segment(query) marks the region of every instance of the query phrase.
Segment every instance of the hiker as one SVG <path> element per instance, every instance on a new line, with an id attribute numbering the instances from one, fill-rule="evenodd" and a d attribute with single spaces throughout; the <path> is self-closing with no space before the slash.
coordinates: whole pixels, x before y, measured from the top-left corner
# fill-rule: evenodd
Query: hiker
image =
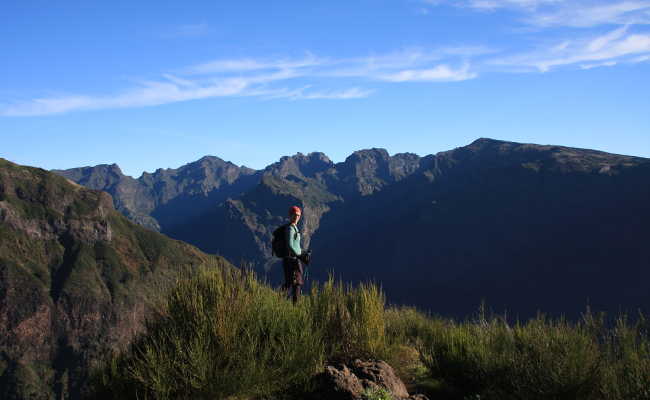
<path id="1" fill-rule="evenodd" d="M 282 259 L 285 280 L 282 289 L 286 291 L 288 296 L 292 298 L 294 303 L 297 303 L 301 293 L 301 287 L 304 283 L 304 271 L 303 263 L 306 265 L 310 264 L 312 251 L 310 250 L 302 251 L 300 244 L 301 237 L 297 225 L 301 215 L 301 209 L 296 206 L 292 206 L 289 210 L 289 223 L 282 225 L 273 231 L 272 240 L 272 254 Z M 291 291 L 293 288 L 293 296 Z"/>
<path id="2" fill-rule="evenodd" d="M 304 283 L 303 278 L 303 267 L 299 257 L 303 256 L 300 244 L 300 233 L 298 229 L 297 224 L 301 217 L 301 209 L 296 206 L 292 206 L 289 210 L 289 223 L 285 230 L 287 250 L 283 259 L 283 265 L 285 281 L 283 289 L 287 291 L 287 295 L 291 297 L 295 305 L 301 295 L 301 287 Z"/>

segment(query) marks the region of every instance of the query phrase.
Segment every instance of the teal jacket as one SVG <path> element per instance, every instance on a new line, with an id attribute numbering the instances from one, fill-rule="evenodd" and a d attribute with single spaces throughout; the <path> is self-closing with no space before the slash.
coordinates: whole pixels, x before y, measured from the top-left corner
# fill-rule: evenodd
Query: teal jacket
<path id="1" fill-rule="evenodd" d="M 302 252 L 301 251 L 300 242 L 301 236 L 299 231 L 296 225 L 290 224 L 286 231 L 288 236 L 287 238 L 287 242 L 290 248 L 294 252 L 296 256 L 300 256 Z"/>

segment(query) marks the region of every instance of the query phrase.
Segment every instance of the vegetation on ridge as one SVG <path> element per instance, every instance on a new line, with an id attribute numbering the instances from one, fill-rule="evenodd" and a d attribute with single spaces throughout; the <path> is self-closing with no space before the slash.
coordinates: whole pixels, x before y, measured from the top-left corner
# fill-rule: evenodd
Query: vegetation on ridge
<path id="1" fill-rule="evenodd" d="M 212 399 L 304 398 L 313 388 L 313 378 L 327 362 L 364 358 L 386 359 L 409 385 L 414 382 L 436 398 L 461 399 L 650 399 L 650 339 L 647 321 L 641 316 L 633 326 L 622 316 L 609 328 L 603 315 L 595 316 L 588 310 L 580 322 L 573 324 L 562 319 L 551 320 L 541 315 L 527 322 L 511 324 L 498 316 L 487 316 L 482 312 L 473 320 L 459 322 L 425 315 L 411 308 L 386 308 L 383 292 L 375 285 L 346 286 L 331 279 L 323 285 L 317 285 L 295 307 L 280 293 L 259 282 L 251 274 L 215 269 L 205 269 L 196 276 L 180 280 L 176 288 L 162 302 L 157 316 L 148 322 L 146 332 L 135 341 L 127 352 L 113 356 L 95 376 L 95 396 L 99 398 Z"/>

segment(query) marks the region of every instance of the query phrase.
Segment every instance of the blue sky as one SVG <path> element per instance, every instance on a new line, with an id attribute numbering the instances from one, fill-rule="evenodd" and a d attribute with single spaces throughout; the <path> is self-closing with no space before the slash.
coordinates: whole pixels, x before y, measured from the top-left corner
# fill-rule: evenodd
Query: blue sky
<path id="1" fill-rule="evenodd" d="M 286 155 L 322 151 L 338 163 L 355 150 L 374 147 L 426 155 L 466 145 L 480 137 L 531 143 L 558 144 L 650 158 L 650 0 L 354 0 L 326 2 L 306 1 L 58 1 L 6 0 L 0 6 L 0 158 L 48 169 L 115 163 L 132 177 L 159 168 L 175 168 L 209 154 L 258 169 Z"/>

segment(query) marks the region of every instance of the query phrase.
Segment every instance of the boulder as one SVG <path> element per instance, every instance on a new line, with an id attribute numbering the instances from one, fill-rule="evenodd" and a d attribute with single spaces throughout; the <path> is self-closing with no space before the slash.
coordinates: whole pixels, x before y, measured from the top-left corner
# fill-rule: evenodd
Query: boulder
<path id="1" fill-rule="evenodd" d="M 344 364 L 330 365 L 326 366 L 324 371 L 316 377 L 316 388 L 312 399 L 333 400 L 358 400 L 363 399 L 363 393 L 369 389 L 386 389 L 395 400 L 429 400 L 423 395 L 415 395 L 410 397 L 405 385 L 395 373 L 392 367 L 383 361 L 365 361 L 357 359 L 348 365 Z"/>

